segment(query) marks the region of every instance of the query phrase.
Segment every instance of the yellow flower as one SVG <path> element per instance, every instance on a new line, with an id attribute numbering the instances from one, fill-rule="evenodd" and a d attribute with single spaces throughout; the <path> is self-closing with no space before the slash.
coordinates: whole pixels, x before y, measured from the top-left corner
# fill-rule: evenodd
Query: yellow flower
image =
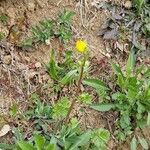
<path id="1" fill-rule="evenodd" d="M 76 48 L 78 52 L 84 53 L 87 49 L 87 43 L 85 41 L 79 40 L 76 42 Z"/>

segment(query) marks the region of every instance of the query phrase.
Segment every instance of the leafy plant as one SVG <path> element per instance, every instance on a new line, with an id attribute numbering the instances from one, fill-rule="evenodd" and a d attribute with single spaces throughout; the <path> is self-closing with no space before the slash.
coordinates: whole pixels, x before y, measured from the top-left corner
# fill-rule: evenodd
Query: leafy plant
<path id="1" fill-rule="evenodd" d="M 92 102 L 92 95 L 91 95 L 88 93 L 81 93 L 78 98 L 78 101 L 84 104 L 91 104 Z"/>
<path id="2" fill-rule="evenodd" d="M 109 88 L 108 90 L 108 88 L 104 82 L 98 79 L 93 79 L 87 78 L 89 79 L 84 79 L 83 82 L 83 84 L 87 85 L 95 89 L 98 95 L 100 96 L 101 100 L 107 98 Z"/>
<path id="3" fill-rule="evenodd" d="M 55 20 L 45 19 L 39 22 L 39 24 L 33 27 L 32 28 L 31 37 L 25 39 L 17 46 L 19 46 L 26 49 L 31 48 L 33 48 L 33 44 L 38 43 L 49 43 L 51 39 L 51 38 L 56 37 L 54 38 L 59 38 L 61 42 L 65 43 L 66 42 L 70 40 L 72 36 L 71 24 L 72 18 L 74 15 L 75 14 L 71 11 L 64 10 L 59 16 L 58 19 Z"/>
<path id="4" fill-rule="evenodd" d="M 134 136 L 131 141 L 130 146 L 131 150 L 136 150 L 139 143 L 143 148 L 143 149 L 148 150 L 149 149 L 149 145 L 146 139 L 144 138 L 142 138 L 138 136 L 137 138 Z"/>
<path id="5" fill-rule="evenodd" d="M 92 148 L 93 149 L 98 149 L 96 150 L 100 149 L 103 150 L 107 149 L 107 146 L 106 145 L 109 139 L 110 135 L 110 133 L 106 130 L 102 128 L 101 128 L 99 129 L 98 129 L 94 131 L 93 131 L 92 135 L 91 140 L 94 145 Z"/>
<path id="6" fill-rule="evenodd" d="M 48 73 L 53 80 L 56 81 L 57 84 L 61 86 L 61 85 L 65 86 L 63 85 L 68 85 L 72 83 L 73 83 L 78 80 L 78 77 L 80 72 L 80 68 L 83 62 L 82 58 L 80 61 L 74 62 L 72 58 L 72 52 L 68 52 L 67 50 L 64 57 L 66 58 L 60 63 L 59 64 L 56 60 L 56 51 L 53 49 L 52 49 L 49 63 L 46 66 Z M 88 61 L 85 62 L 84 71 L 83 69 L 84 73 L 83 72 L 84 76 L 88 74 L 89 69 L 89 65 Z"/>
<path id="7" fill-rule="evenodd" d="M 58 150 L 72 150 L 81 149 L 79 150 L 85 149 L 89 150 L 93 149 L 97 150 L 100 148 L 105 150 L 106 149 L 106 145 L 109 139 L 109 132 L 106 130 L 101 128 L 99 129 L 93 130 L 81 131 L 80 125 L 76 118 L 72 118 L 69 124 L 65 125 L 63 125 L 59 133 L 55 134 L 50 134 L 48 139 L 46 136 L 45 136 L 37 134 L 33 136 L 34 137 L 29 140 L 18 140 L 14 145 L 0 144 L 0 148 L 3 150 L 7 149 L 14 150 Z"/>
<path id="8" fill-rule="evenodd" d="M 139 14 L 141 13 L 142 9 L 142 8 L 144 5 L 145 0 L 133 0 L 133 3 L 137 10 Z"/>
<path id="9" fill-rule="evenodd" d="M 2 13 L 0 16 L 0 22 L 4 25 L 6 25 L 8 22 L 9 18 L 6 14 Z"/>
<path id="10" fill-rule="evenodd" d="M 71 24 L 72 18 L 75 14 L 74 12 L 70 11 L 64 10 L 60 15 L 58 19 L 59 29 L 58 28 L 58 33 L 55 34 L 59 37 L 60 41 L 64 43 L 65 42 L 71 39 L 72 35 Z"/>
<path id="11" fill-rule="evenodd" d="M 150 73 L 148 69 L 144 69 L 144 67 L 141 67 L 135 70 L 134 68 L 135 64 L 135 57 L 134 53 L 131 53 L 128 59 L 128 60 L 125 73 L 123 72 L 119 66 L 113 63 L 112 62 L 112 67 L 117 77 L 116 86 L 118 86 L 118 90 L 114 93 L 112 94 L 110 99 L 113 101 L 109 103 L 104 102 L 99 104 L 90 105 L 92 106 L 90 107 L 98 111 L 108 111 L 112 109 L 117 111 L 119 112 L 118 127 L 120 129 L 120 133 L 118 130 L 118 134 L 119 138 L 123 140 L 127 135 L 131 134 L 133 130 L 137 127 L 142 128 L 147 125 L 148 118 L 150 109 L 150 82 L 148 74 Z M 98 85 L 91 81 L 88 85 L 93 86 Z M 140 74 L 140 79 L 139 77 Z"/>
<path id="12" fill-rule="evenodd" d="M 16 103 L 15 103 L 10 107 L 10 111 L 9 112 L 11 116 L 15 117 L 17 115 L 18 111 L 18 107 Z"/>
<path id="13" fill-rule="evenodd" d="M 54 105 L 53 106 L 53 117 L 54 119 L 58 119 L 58 120 L 66 117 L 66 115 L 67 115 L 70 104 L 68 98 L 67 97 L 63 97 Z"/>
<path id="14" fill-rule="evenodd" d="M 32 27 L 32 31 L 33 39 L 35 42 L 47 42 L 45 41 L 49 39 L 54 35 L 53 26 L 53 22 L 47 19 L 44 20 L 39 22 L 39 25 L 38 25 L 34 27 Z"/>
<path id="15" fill-rule="evenodd" d="M 52 107 L 48 105 L 46 105 L 42 102 L 41 101 L 39 97 L 36 93 L 35 93 L 31 95 L 31 101 L 33 104 L 34 105 L 30 108 L 28 110 L 25 115 L 30 119 L 30 118 L 34 118 L 47 119 L 52 119 Z"/>
<path id="16" fill-rule="evenodd" d="M 0 148 L 15 150 L 55 150 L 55 145 L 52 143 L 51 143 L 45 139 L 45 137 L 41 135 L 35 135 L 32 141 L 19 141 L 14 145 L 6 145 L 6 144 L 4 145 L 0 144 Z"/>
<path id="17" fill-rule="evenodd" d="M 5 36 L 6 35 L 2 32 L 0 32 L 0 41 L 2 41 Z"/>
<path id="18" fill-rule="evenodd" d="M 31 38 L 29 38 L 24 40 L 18 45 L 21 47 L 26 49 L 31 48 L 33 48 L 33 39 Z"/>
<path id="19" fill-rule="evenodd" d="M 68 63 L 70 63 L 70 61 L 73 61 L 69 58 L 65 58 L 67 59 L 63 62 L 62 63 L 61 65 L 60 63 L 58 67 L 58 62 L 57 64 L 55 53 L 57 53 L 53 50 L 52 49 L 51 54 L 49 64 L 46 65 L 47 70 L 51 78 L 58 82 L 58 83 L 62 85 L 66 85 L 72 83 L 72 81 L 76 79 L 77 71 L 76 67 L 75 69 L 75 64 L 72 63 L 72 66 L 68 67 Z"/>

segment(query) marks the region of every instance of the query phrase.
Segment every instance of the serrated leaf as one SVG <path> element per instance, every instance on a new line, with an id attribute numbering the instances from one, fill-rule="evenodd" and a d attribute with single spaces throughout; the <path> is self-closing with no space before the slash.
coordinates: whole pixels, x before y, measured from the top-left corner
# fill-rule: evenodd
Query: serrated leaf
<path id="1" fill-rule="evenodd" d="M 61 80 L 60 83 L 64 85 L 69 84 L 75 76 L 75 75 L 77 72 L 77 70 L 72 70 L 66 74 Z"/>
<path id="2" fill-rule="evenodd" d="M 45 138 L 40 135 L 37 135 L 33 138 L 35 139 L 35 143 L 37 150 L 41 150 L 44 146 L 45 142 Z"/>
<path id="3" fill-rule="evenodd" d="M 95 110 L 103 112 L 108 111 L 114 108 L 115 108 L 115 104 L 94 104 L 89 107 Z"/>
<path id="4" fill-rule="evenodd" d="M 146 139 L 142 138 L 139 137 L 139 141 L 142 147 L 147 150 L 149 149 L 148 143 L 147 143 Z"/>
<path id="5" fill-rule="evenodd" d="M 83 82 L 83 84 L 85 84 L 92 87 L 96 89 L 100 89 L 103 88 L 108 89 L 104 82 L 98 79 L 84 79 Z"/>
<path id="6" fill-rule="evenodd" d="M 61 23 L 70 23 L 70 22 L 72 18 L 75 14 L 74 12 L 70 11 L 64 10 L 62 14 L 60 16 Z"/>
<path id="7" fill-rule="evenodd" d="M 130 142 L 130 146 L 131 150 L 136 150 L 137 146 L 137 138 L 136 140 L 135 135 L 132 139 L 131 144 Z"/>

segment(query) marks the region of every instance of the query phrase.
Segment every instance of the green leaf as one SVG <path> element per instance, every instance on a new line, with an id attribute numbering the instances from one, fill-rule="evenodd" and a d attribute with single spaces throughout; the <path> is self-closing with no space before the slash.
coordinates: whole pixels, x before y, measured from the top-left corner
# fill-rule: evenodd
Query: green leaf
<path id="1" fill-rule="evenodd" d="M 146 28 L 149 33 L 150 31 L 150 23 L 149 23 L 145 25 Z"/>
<path id="2" fill-rule="evenodd" d="M 150 126 L 150 112 L 148 112 L 147 123 L 148 126 Z"/>
<path id="3" fill-rule="evenodd" d="M 87 144 L 89 142 L 91 135 L 91 131 L 90 130 L 84 133 L 80 136 L 79 135 L 79 139 L 78 137 L 74 142 L 74 144 L 68 149 L 71 150 L 75 150 L 80 146 Z"/>
<path id="4" fill-rule="evenodd" d="M 134 53 L 136 53 L 132 50 L 129 56 L 126 67 L 126 72 L 127 76 L 130 76 L 134 68 L 136 58 Z"/>
<path id="5" fill-rule="evenodd" d="M 114 108 L 115 108 L 115 104 L 94 104 L 89 107 L 91 108 L 98 111 L 102 111 L 103 112 L 108 111 Z"/>
<path id="6" fill-rule="evenodd" d="M 122 90 L 125 86 L 125 80 L 123 76 L 119 74 L 118 75 L 117 83 Z"/>
<path id="7" fill-rule="evenodd" d="M 123 77 L 125 76 L 123 74 L 120 67 L 114 63 L 111 63 L 112 68 L 113 70 L 117 76 L 120 75 Z"/>
<path id="8" fill-rule="evenodd" d="M 17 143 L 19 144 L 18 145 L 21 149 L 22 150 L 36 150 L 32 145 L 26 142 L 22 141 Z"/>
<path id="9" fill-rule="evenodd" d="M 69 99 L 67 97 L 63 97 L 54 105 L 53 106 L 53 116 L 51 116 L 55 119 L 61 119 L 65 117 L 66 117 L 67 114 L 69 109 L 70 105 Z"/>
<path id="10" fill-rule="evenodd" d="M 89 104 L 87 105 L 92 104 L 92 95 L 91 95 L 88 93 L 81 93 L 78 98 L 79 102 L 83 103 L 84 104 Z"/>
<path id="11" fill-rule="evenodd" d="M 149 68 L 145 71 L 144 76 L 145 78 L 149 78 L 150 76 L 150 68 Z"/>
<path id="12" fill-rule="evenodd" d="M 70 22 L 72 18 L 75 14 L 74 12 L 70 11 L 64 10 L 60 16 L 60 19 L 61 23 L 66 23 L 66 24 L 70 23 Z"/>
<path id="13" fill-rule="evenodd" d="M 144 4 L 144 0 L 133 0 L 134 4 L 137 9 L 137 10 L 140 15 L 141 9 L 142 11 L 142 7 Z"/>
<path id="14" fill-rule="evenodd" d="M 42 150 L 42 149 L 44 146 L 45 142 L 45 138 L 40 135 L 37 135 L 34 137 L 37 150 Z"/>
<path id="15" fill-rule="evenodd" d="M 130 146 L 131 150 L 136 150 L 137 146 L 137 138 L 136 140 L 135 135 L 132 139 L 131 144 L 130 142 Z"/>
<path id="16" fill-rule="evenodd" d="M 48 70 L 49 75 L 55 80 L 57 81 L 58 79 L 57 72 L 57 68 L 55 58 L 55 53 L 54 49 L 52 49 L 51 56 L 50 60 L 49 65 L 46 66 Z"/>
<path id="17" fill-rule="evenodd" d="M 18 45 L 21 47 L 26 49 L 30 48 L 34 48 L 33 45 L 33 40 L 30 38 L 24 40 Z"/>
<path id="18" fill-rule="evenodd" d="M 142 73 L 142 72 L 144 69 L 144 65 L 141 65 L 136 71 L 136 76 L 137 76 Z"/>
<path id="19" fill-rule="evenodd" d="M 104 82 L 98 79 L 84 79 L 83 82 L 83 84 L 85 84 L 92 87 L 96 89 L 100 89 L 103 88 L 108 89 Z"/>
<path id="20" fill-rule="evenodd" d="M 15 145 L 11 145 L 0 143 L 0 149 L 5 150 L 11 150 L 15 148 Z"/>
<path id="21" fill-rule="evenodd" d="M 56 150 L 55 145 L 53 144 L 49 144 L 46 148 L 46 150 Z"/>
<path id="22" fill-rule="evenodd" d="M 139 136 L 139 141 L 141 145 L 144 149 L 148 150 L 149 148 L 147 141 L 143 138 L 140 138 Z"/>
<path id="23" fill-rule="evenodd" d="M 61 80 L 60 83 L 64 85 L 69 84 L 73 79 L 73 77 L 74 79 L 77 72 L 77 70 L 72 70 L 66 74 Z"/>
<path id="24" fill-rule="evenodd" d="M 106 145 L 110 137 L 110 134 L 108 130 L 101 128 L 99 129 L 95 129 L 92 134 L 91 140 L 92 142 L 97 148 L 102 149 L 106 149 Z"/>

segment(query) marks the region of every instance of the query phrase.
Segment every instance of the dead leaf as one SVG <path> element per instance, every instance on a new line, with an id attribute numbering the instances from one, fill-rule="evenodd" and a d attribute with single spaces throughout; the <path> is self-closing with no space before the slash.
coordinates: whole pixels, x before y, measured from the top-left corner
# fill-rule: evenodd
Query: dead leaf
<path id="1" fill-rule="evenodd" d="M 10 130 L 10 126 L 7 124 L 5 125 L 4 125 L 0 131 L 0 137 L 1 137 L 7 134 Z"/>
<path id="2" fill-rule="evenodd" d="M 112 13 L 112 17 L 117 20 L 121 20 L 123 17 L 119 14 L 114 13 L 113 15 Z"/>

